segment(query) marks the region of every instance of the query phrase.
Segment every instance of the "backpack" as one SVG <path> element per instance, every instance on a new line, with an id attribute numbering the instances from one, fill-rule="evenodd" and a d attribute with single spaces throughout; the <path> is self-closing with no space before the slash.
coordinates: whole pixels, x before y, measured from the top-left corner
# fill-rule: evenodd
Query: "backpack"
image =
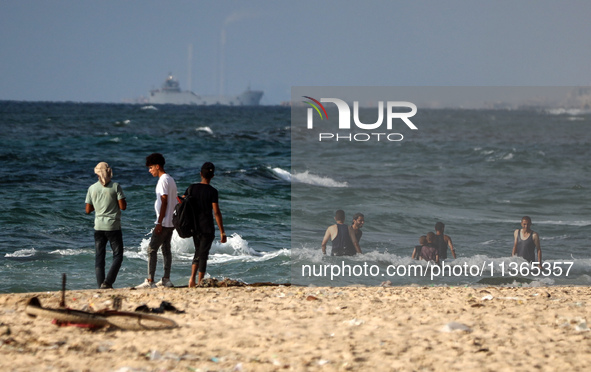
<path id="1" fill-rule="evenodd" d="M 179 199 L 179 203 L 175 207 L 172 218 L 173 225 L 178 234 L 182 238 L 188 238 L 198 234 L 198 225 L 196 222 L 197 211 L 194 204 L 191 200 L 196 198 L 190 194 L 190 187 L 189 192 L 183 199 Z"/>

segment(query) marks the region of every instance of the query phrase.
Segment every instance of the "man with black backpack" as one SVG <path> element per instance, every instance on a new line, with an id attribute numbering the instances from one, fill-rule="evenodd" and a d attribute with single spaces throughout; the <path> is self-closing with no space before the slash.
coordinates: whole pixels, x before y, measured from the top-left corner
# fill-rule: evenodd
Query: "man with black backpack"
<path id="1" fill-rule="evenodd" d="M 213 222 L 214 215 L 221 235 L 220 242 L 224 244 L 227 240 L 223 225 L 222 216 L 218 202 L 218 191 L 210 185 L 211 180 L 214 176 L 215 168 L 214 164 L 210 162 L 205 162 L 202 167 L 200 174 L 201 178 L 201 182 L 190 185 L 182 197 L 191 196 L 188 200 L 192 205 L 196 231 L 193 236 L 195 248 L 195 254 L 192 263 L 192 271 L 188 286 L 193 287 L 201 284 L 205 274 L 209 252 L 215 237 L 215 230 Z M 198 282 L 195 281 L 198 272 Z"/>

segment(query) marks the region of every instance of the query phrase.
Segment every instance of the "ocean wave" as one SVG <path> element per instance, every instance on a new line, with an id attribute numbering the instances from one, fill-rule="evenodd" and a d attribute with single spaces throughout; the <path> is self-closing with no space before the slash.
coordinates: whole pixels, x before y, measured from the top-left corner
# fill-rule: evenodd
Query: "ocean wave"
<path id="1" fill-rule="evenodd" d="M 204 126 L 206 127 L 199 127 L 195 129 L 198 132 L 205 132 L 211 135 L 215 134 L 214 133 L 212 129 L 208 126 Z"/>
<path id="2" fill-rule="evenodd" d="M 141 107 L 142 110 L 159 110 L 154 106 L 152 105 L 149 105 Z"/>
<path id="3" fill-rule="evenodd" d="M 569 109 L 561 108 L 557 108 L 553 109 L 549 109 L 545 110 L 546 113 L 552 115 L 568 115 L 575 116 L 584 114 L 589 113 L 589 110 L 577 109 L 573 108 Z"/>
<path id="4" fill-rule="evenodd" d="M 290 182 L 291 182 L 292 178 L 290 173 L 287 171 L 277 167 L 275 168 L 268 167 L 268 169 L 272 171 L 276 176 L 285 181 Z"/>
<path id="5" fill-rule="evenodd" d="M 489 156 L 485 159 L 485 161 L 490 162 L 495 162 L 501 160 L 511 160 L 515 157 L 514 153 L 510 152 L 507 153 Z"/>
<path id="6" fill-rule="evenodd" d="M 74 249 L 58 249 L 60 250 L 55 250 L 48 253 L 51 254 L 56 254 L 64 256 L 73 256 L 78 255 L 89 252 L 88 250 Z"/>
<path id="7" fill-rule="evenodd" d="M 289 256 L 289 250 L 284 249 L 270 252 L 260 252 L 253 249 L 249 246 L 249 242 L 236 233 L 228 237 L 226 243 L 222 243 L 218 240 L 214 240 L 210 252 L 209 262 L 214 263 L 220 263 L 236 261 L 247 262 L 259 262 L 269 260 L 279 256 Z M 192 260 L 194 255 L 195 249 L 192 238 L 180 238 L 175 230 L 171 242 L 171 250 L 174 258 L 185 261 Z M 150 240 L 149 238 L 144 238 L 140 244 L 140 250 L 137 252 L 126 252 L 126 256 L 130 258 L 138 258 L 143 260 L 147 260 L 147 252 Z"/>
<path id="8" fill-rule="evenodd" d="M 348 187 L 348 182 L 340 182 L 332 179 L 328 177 L 324 177 L 312 174 L 307 171 L 300 173 L 294 173 L 292 174 L 287 171 L 277 167 L 273 168 L 269 167 L 270 170 L 278 177 L 288 182 L 295 182 L 299 183 L 325 187 L 330 187 L 343 188 Z"/>
<path id="9" fill-rule="evenodd" d="M 14 258 L 31 257 L 35 255 L 37 251 L 33 248 L 30 249 L 26 249 L 18 250 L 13 253 L 8 253 L 4 256 L 8 258 L 10 258 L 8 257 Z"/>
<path id="10" fill-rule="evenodd" d="M 582 227 L 591 225 L 591 221 L 580 220 L 578 221 L 571 221 L 555 220 L 557 221 L 549 220 L 546 220 L 542 221 L 536 221 L 537 224 L 559 225 L 573 226 Z"/>
<path id="11" fill-rule="evenodd" d="M 250 262 L 248 263 L 257 262 L 264 262 L 281 256 L 290 257 L 290 250 L 284 248 L 280 250 L 271 252 L 259 252 L 256 256 L 244 255 L 240 255 L 222 254 L 218 253 L 211 255 L 208 262 L 214 264 L 228 263 L 237 262 Z"/>

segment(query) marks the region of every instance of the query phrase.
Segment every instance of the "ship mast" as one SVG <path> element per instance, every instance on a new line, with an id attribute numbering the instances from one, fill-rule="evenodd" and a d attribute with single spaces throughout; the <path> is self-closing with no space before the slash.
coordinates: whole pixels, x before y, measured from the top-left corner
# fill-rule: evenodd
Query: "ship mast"
<path id="1" fill-rule="evenodd" d="M 193 45 L 189 43 L 188 48 L 188 82 L 187 87 L 188 85 L 188 91 L 192 92 L 192 67 Z"/>
<path id="2" fill-rule="evenodd" d="M 226 35 L 225 24 L 222 28 L 220 42 L 220 74 L 219 79 L 220 77 L 219 86 L 219 95 L 220 97 L 224 95 L 224 83 L 225 85 L 224 79 L 225 57 L 225 53 Z"/>

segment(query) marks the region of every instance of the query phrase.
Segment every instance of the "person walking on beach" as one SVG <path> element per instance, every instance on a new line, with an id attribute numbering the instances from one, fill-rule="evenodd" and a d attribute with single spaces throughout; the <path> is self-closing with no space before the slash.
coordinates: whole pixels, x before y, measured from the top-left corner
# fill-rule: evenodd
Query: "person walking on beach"
<path id="1" fill-rule="evenodd" d="M 451 238 L 447 235 L 444 234 L 444 230 L 445 226 L 442 222 L 437 222 L 435 225 L 435 245 L 438 250 L 439 259 L 443 260 L 447 259 L 447 254 L 448 246 L 451 251 L 452 255 L 455 260 L 456 254 L 453 246 Z"/>
<path id="2" fill-rule="evenodd" d="M 518 256 L 524 258 L 530 263 L 535 261 L 537 251 L 538 260 L 537 261 L 540 268 L 542 264 L 542 253 L 538 234 L 531 229 L 532 222 L 530 216 L 524 216 L 521 220 L 521 229 L 514 230 L 514 243 L 512 252 L 512 256 Z"/>
<path id="3" fill-rule="evenodd" d="M 149 245 L 148 250 L 148 278 L 135 288 L 172 287 L 174 286 L 170 279 L 170 275 L 172 262 L 171 243 L 172 236 L 174 229 L 172 222 L 172 216 L 177 202 L 177 188 L 173 177 L 166 173 L 164 167 L 165 163 L 165 159 L 161 153 L 154 153 L 146 157 L 146 166 L 152 176 L 158 178 L 156 189 L 156 200 L 154 205 L 156 213 L 156 218 L 155 225 Z M 158 283 L 154 284 L 154 280 L 157 262 L 157 253 L 161 246 L 164 263 L 164 274 L 162 278 Z"/>
<path id="4" fill-rule="evenodd" d="M 202 165 L 200 173 L 201 179 L 200 183 L 193 184 L 188 187 L 183 196 L 191 195 L 192 208 L 195 214 L 194 219 L 198 233 L 192 236 L 195 248 L 195 252 L 192 264 L 192 270 L 188 285 L 190 287 L 201 285 L 206 272 L 207 262 L 209 254 L 215 235 L 215 230 L 213 222 L 214 215 L 220 233 L 220 243 L 226 243 L 227 239 L 223 225 L 222 214 L 219 205 L 218 191 L 210 184 L 215 172 L 215 166 L 212 162 L 207 162 Z"/>
<path id="5" fill-rule="evenodd" d="M 355 253 L 362 253 L 352 227 L 345 224 L 345 212 L 342 210 L 337 210 L 334 217 L 336 224 L 329 226 L 326 231 L 321 245 L 323 254 L 326 254 L 326 246 L 330 238 L 332 242 L 331 256 L 355 255 Z"/>
<path id="6" fill-rule="evenodd" d="M 99 162 L 93 171 L 98 177 L 98 181 L 89 187 L 87 193 L 85 203 L 85 211 L 87 215 L 95 211 L 94 235 L 95 243 L 95 271 L 98 287 L 102 289 L 110 289 L 115 282 L 123 260 L 123 243 L 121 227 L 121 211 L 127 208 L 125 196 L 121 187 L 117 182 L 111 182 L 113 174 L 112 170 L 106 162 Z M 109 241 L 113 255 L 113 260 L 107 276 L 105 278 L 105 270 L 106 248 L 107 241 Z"/>

